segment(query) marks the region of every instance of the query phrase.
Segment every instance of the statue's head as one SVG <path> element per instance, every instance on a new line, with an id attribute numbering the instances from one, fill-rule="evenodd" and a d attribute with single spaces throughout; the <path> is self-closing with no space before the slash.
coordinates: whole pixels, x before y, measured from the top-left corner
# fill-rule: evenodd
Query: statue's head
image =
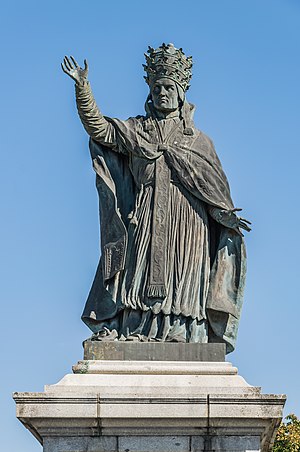
<path id="1" fill-rule="evenodd" d="M 182 50 L 175 48 L 173 44 L 163 44 L 157 50 L 150 47 L 145 55 L 147 64 L 143 66 L 147 74 L 145 80 L 149 86 L 151 99 L 155 108 L 160 111 L 170 111 L 175 110 L 184 103 L 185 93 L 189 87 L 189 82 L 192 75 L 192 57 L 186 57 Z"/>

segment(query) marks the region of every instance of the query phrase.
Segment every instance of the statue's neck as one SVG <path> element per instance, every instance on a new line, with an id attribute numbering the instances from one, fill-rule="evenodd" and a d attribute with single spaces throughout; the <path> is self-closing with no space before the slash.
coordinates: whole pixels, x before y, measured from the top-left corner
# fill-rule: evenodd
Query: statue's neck
<path id="1" fill-rule="evenodd" d="M 159 119 L 166 119 L 175 118 L 179 117 L 179 111 L 177 108 L 176 110 L 167 112 L 167 111 L 164 112 L 154 109 L 154 113 L 156 118 Z"/>

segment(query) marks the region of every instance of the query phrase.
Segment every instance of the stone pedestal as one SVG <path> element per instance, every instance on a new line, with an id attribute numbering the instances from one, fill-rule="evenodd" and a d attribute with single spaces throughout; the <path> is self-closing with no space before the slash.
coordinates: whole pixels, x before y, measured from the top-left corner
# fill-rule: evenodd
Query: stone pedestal
<path id="1" fill-rule="evenodd" d="M 176 344 L 169 344 L 168 357 L 162 347 L 157 352 L 162 360 L 142 360 L 141 346 L 146 345 L 145 351 L 149 352 L 149 344 L 131 344 L 136 350 L 137 360 L 116 359 L 127 344 L 85 344 L 85 358 L 91 353 L 102 353 L 103 359 L 79 361 L 73 368 L 73 374 L 69 374 L 56 384 L 45 387 L 44 393 L 14 393 L 17 406 L 17 417 L 43 445 L 44 452 L 170 452 L 231 451 L 269 451 L 277 428 L 281 420 L 285 396 L 261 394 L 260 388 L 251 386 L 237 373 L 237 369 L 227 362 L 172 360 L 171 351 Z M 186 343 L 180 356 L 194 355 Z M 212 344 L 212 353 L 222 353 L 217 344 Z M 203 357 L 207 353 L 203 348 Z"/>

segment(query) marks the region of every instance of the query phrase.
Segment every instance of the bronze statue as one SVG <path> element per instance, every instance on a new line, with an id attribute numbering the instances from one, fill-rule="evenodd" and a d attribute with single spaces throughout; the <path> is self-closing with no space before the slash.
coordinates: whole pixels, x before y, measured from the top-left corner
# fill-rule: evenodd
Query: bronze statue
<path id="1" fill-rule="evenodd" d="M 83 70 L 72 57 L 66 57 L 61 69 L 75 81 L 77 109 L 83 125 L 90 137 L 90 148 L 99 196 L 101 231 L 101 258 L 82 318 L 94 333 L 91 339 L 104 341 L 119 340 L 189 342 L 226 342 L 227 353 L 234 349 L 242 304 L 246 267 L 246 257 L 241 228 L 250 231 L 249 222 L 238 216 L 231 199 L 228 183 L 210 138 L 195 128 L 193 121 L 194 106 L 187 101 L 185 95 L 191 77 L 192 59 L 171 44 L 164 44 L 156 50 L 150 47 L 146 55 L 145 78 L 150 90 L 145 106 L 146 114 L 125 120 L 115 119 L 103 116 L 96 105 L 87 77 L 89 68 L 85 59 Z"/>

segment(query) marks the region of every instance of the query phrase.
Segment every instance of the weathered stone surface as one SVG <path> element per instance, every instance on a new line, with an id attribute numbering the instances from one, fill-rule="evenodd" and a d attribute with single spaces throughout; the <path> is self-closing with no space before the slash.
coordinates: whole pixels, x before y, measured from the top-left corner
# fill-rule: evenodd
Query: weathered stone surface
<path id="1" fill-rule="evenodd" d="M 159 436 L 125 436 L 121 437 L 113 436 L 87 437 L 69 437 L 63 438 L 45 437 L 43 444 L 43 448 L 44 452 L 198 452 L 202 451 L 225 452 L 252 452 L 260 450 L 260 436 L 243 436 L 245 437 L 235 436 L 214 437 L 210 439 L 204 437 L 194 436 L 167 436 L 163 437 Z"/>
<path id="2" fill-rule="evenodd" d="M 166 436 L 162 437 L 142 436 L 132 436 L 130 437 L 121 437 L 119 441 L 119 452 L 188 452 L 190 449 L 190 438 L 187 436 Z"/>
<path id="3" fill-rule="evenodd" d="M 210 376 L 219 375 L 237 375 L 237 368 L 232 366 L 232 364 L 227 362 L 195 362 L 191 361 L 187 362 L 175 361 L 132 361 L 102 360 L 84 360 L 78 362 L 77 365 L 73 366 L 73 372 L 76 374 L 97 374 L 101 375 L 110 374 L 116 375 L 123 374 L 129 374 L 133 377 L 138 374 L 149 375 L 195 375 L 206 375 Z M 242 378 L 243 384 L 245 384 L 245 380 Z"/>
<path id="4" fill-rule="evenodd" d="M 225 344 L 211 343 L 204 344 L 192 343 L 162 343 L 140 342 L 105 342 L 88 340 L 84 342 L 84 360 L 107 360 L 144 361 L 194 361 L 217 362 L 225 362 Z"/>
<path id="5" fill-rule="evenodd" d="M 226 436 L 212 437 L 211 442 L 211 446 L 213 450 L 217 452 L 222 451 L 255 451 L 260 449 L 260 436 L 246 436 L 242 437 L 235 435 L 231 436 Z"/>
<path id="6" fill-rule="evenodd" d="M 191 439 L 191 446 L 190 448 L 191 452 L 196 452 L 206 450 L 216 452 L 252 452 L 260 450 L 260 436 L 245 435 L 245 436 L 232 435 L 230 436 L 217 436 L 205 437 L 193 436 Z"/>
<path id="7" fill-rule="evenodd" d="M 14 397 L 17 404 L 17 416 L 44 446 L 44 452 L 142 452 L 161 452 L 176 451 L 180 452 L 221 451 L 258 451 L 267 452 L 281 419 L 285 396 L 261 394 L 260 388 L 250 386 L 230 363 L 181 362 L 161 361 L 83 361 L 74 367 L 76 372 L 82 370 L 86 373 L 67 374 L 59 383 L 45 387 L 45 393 L 15 393 Z"/>
<path id="8" fill-rule="evenodd" d="M 44 438 L 43 445 L 43 452 L 118 452 L 118 444 L 117 437 L 109 436 L 102 436 L 100 437 L 57 437 L 59 438 L 48 437 Z"/>

